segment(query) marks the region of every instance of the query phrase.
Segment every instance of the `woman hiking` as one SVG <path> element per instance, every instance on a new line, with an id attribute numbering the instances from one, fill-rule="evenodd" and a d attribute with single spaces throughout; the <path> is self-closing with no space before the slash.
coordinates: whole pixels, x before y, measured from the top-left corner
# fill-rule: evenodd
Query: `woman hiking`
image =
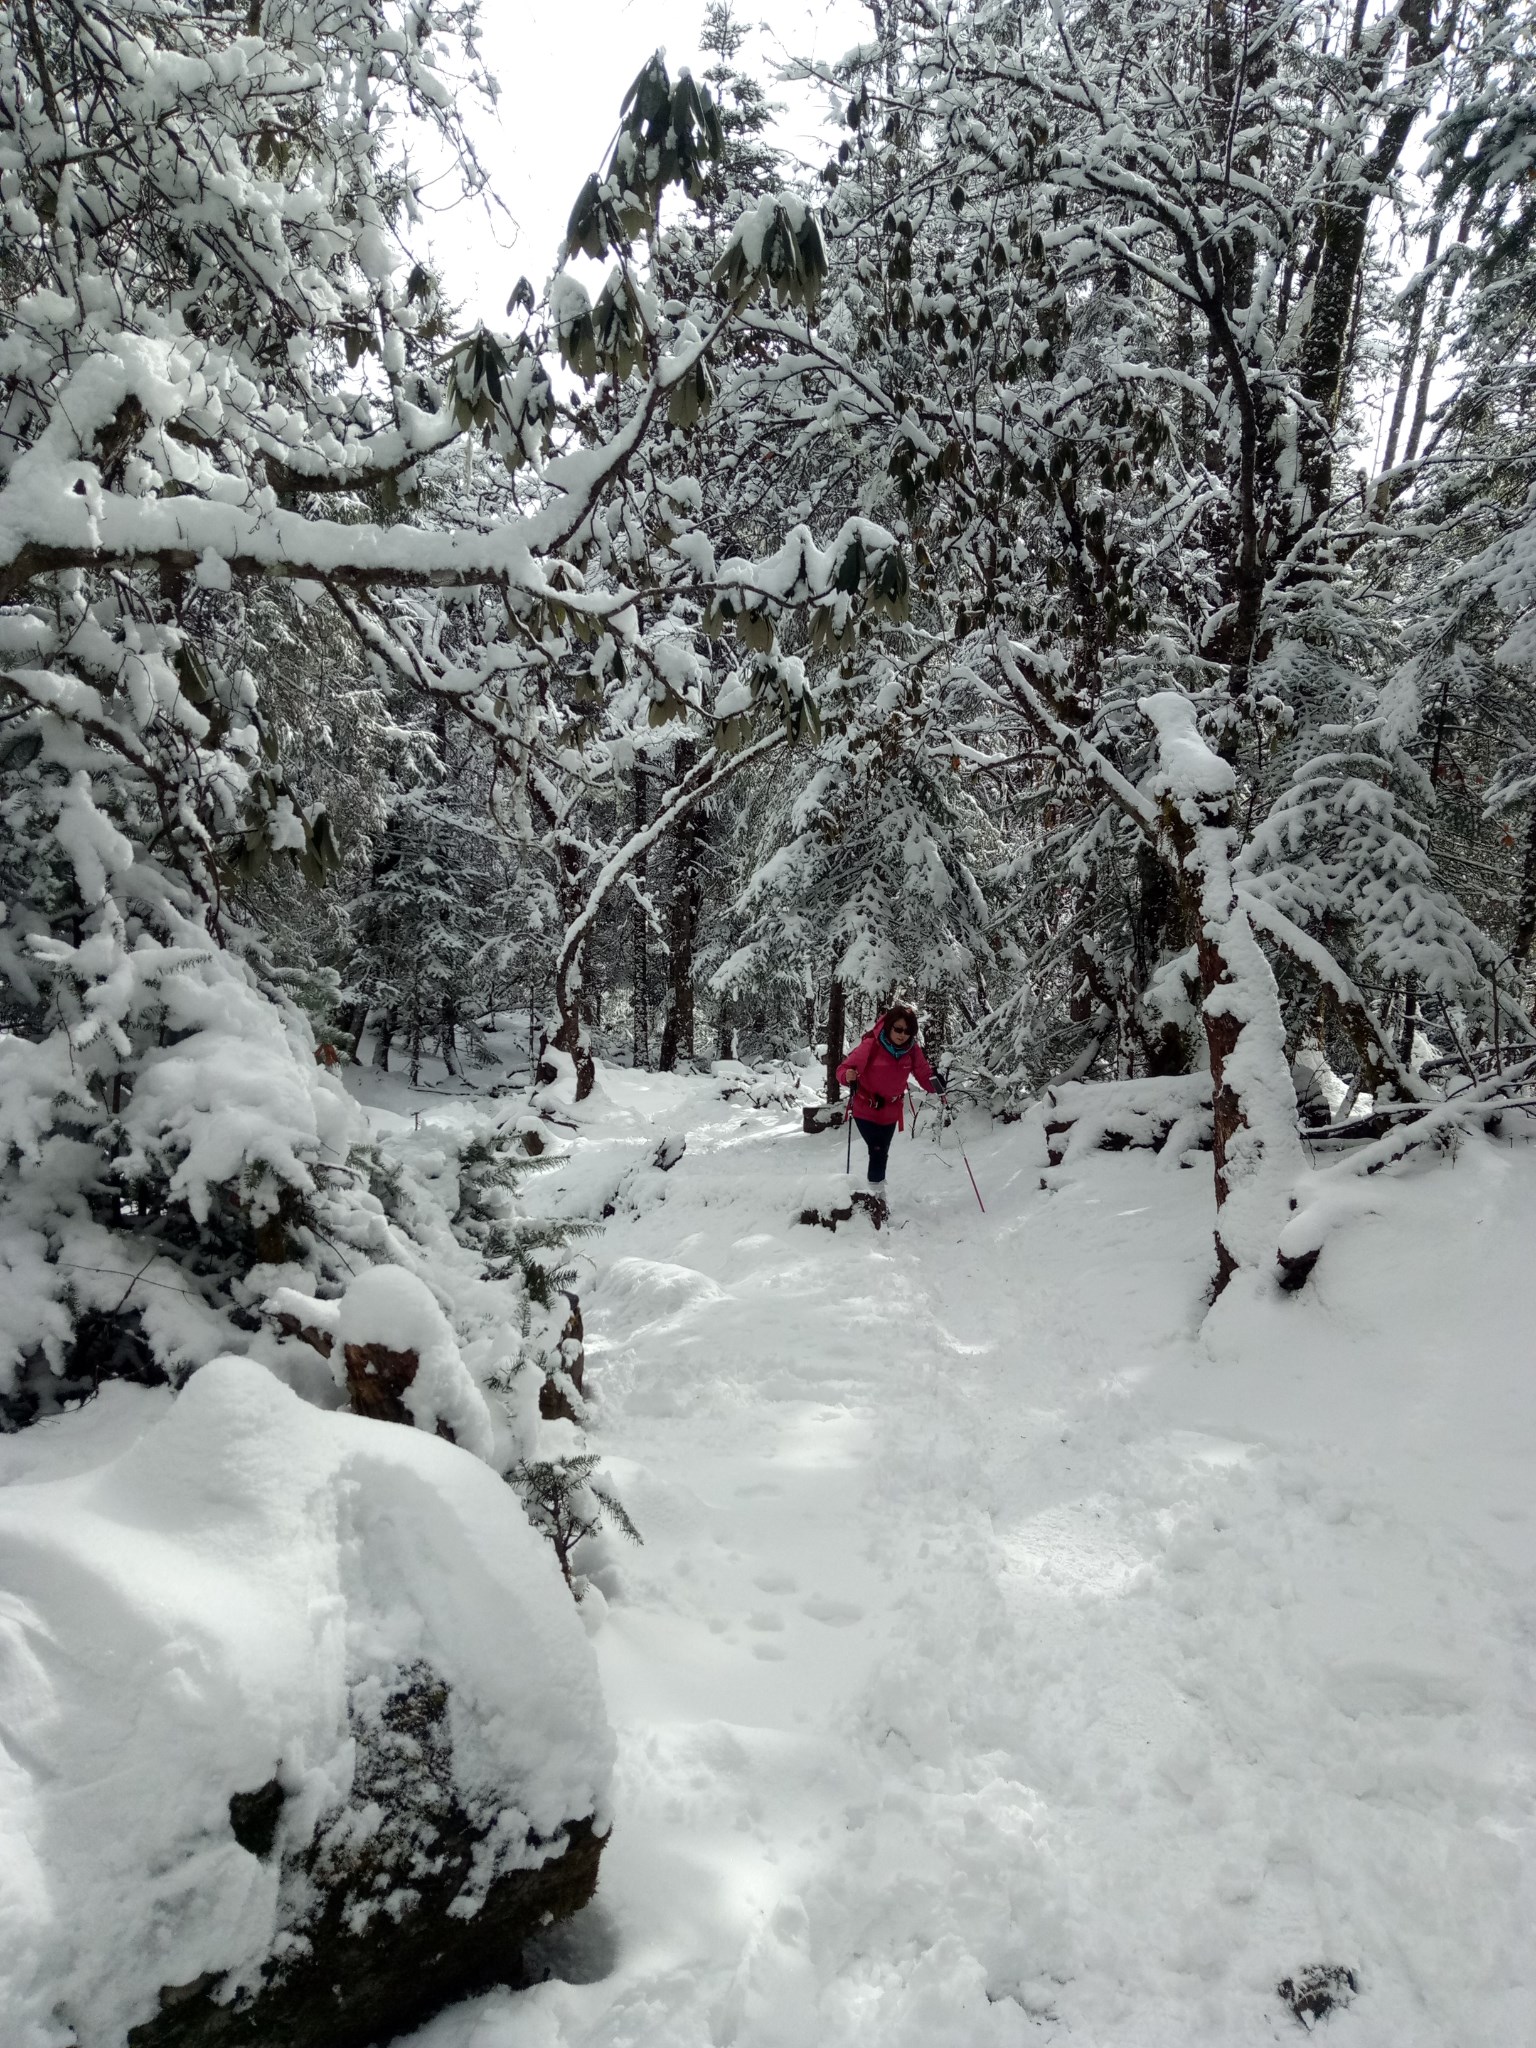
<path id="1" fill-rule="evenodd" d="M 891 1143 L 898 1128 L 904 1127 L 904 1101 L 909 1079 L 914 1078 L 925 1091 L 943 1096 L 946 1092 L 941 1078 L 935 1075 L 918 1040 L 918 1017 L 913 1007 L 895 1002 L 837 1068 L 838 1080 L 851 1085 L 851 1115 L 868 1149 L 869 1206 L 876 1211 L 877 1225 L 885 1213 L 883 1187 Z"/>

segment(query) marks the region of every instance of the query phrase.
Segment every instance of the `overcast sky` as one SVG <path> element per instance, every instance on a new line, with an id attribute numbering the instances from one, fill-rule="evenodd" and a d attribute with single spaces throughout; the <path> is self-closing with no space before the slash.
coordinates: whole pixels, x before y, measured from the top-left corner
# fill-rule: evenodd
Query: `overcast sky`
<path id="1" fill-rule="evenodd" d="M 475 125 L 495 190 L 512 217 L 493 227 L 478 210 L 463 210 L 436 228 L 433 241 L 452 288 L 467 310 L 494 325 L 504 324 L 506 300 L 520 273 L 540 288 L 551 270 L 572 202 L 588 174 L 597 169 L 611 143 L 623 94 L 653 49 L 664 48 L 669 70 L 705 68 L 696 43 L 706 0 L 485 0 L 484 49 L 503 90 L 496 120 Z M 793 54 L 833 59 L 864 38 L 868 18 L 859 0 L 738 0 L 737 15 L 744 23 L 759 23 L 737 63 L 764 76 L 773 97 L 786 102 L 778 139 L 819 165 L 827 149 L 815 139 L 820 97 L 772 85 L 767 73 L 776 60 Z"/>

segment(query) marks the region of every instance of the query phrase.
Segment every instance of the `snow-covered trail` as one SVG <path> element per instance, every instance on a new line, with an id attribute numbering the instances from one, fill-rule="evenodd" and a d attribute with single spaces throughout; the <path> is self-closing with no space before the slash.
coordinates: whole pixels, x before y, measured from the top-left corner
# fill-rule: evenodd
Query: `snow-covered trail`
<path id="1" fill-rule="evenodd" d="M 788 1117 L 731 1109 L 707 1082 L 612 1073 L 558 1190 L 562 1207 L 594 1207 L 638 1161 L 639 1215 L 621 1209 L 590 1250 L 598 1271 L 584 1286 L 597 1438 L 646 1546 L 615 1553 L 597 1645 L 621 1748 L 617 1819 L 597 1904 L 551 1947 L 552 1982 L 459 2008 L 419 2036 L 420 2048 L 968 2047 L 1058 2041 L 1122 2048 L 1234 2048 L 1298 2033 L 1276 1981 L 1317 1963 L 1352 1968 L 1361 1992 L 1326 2024 L 1339 2048 L 1506 2048 L 1536 2038 L 1532 1673 L 1536 1376 L 1519 1290 L 1536 1215 L 1536 1160 L 1492 1145 L 1382 1195 L 1386 1214 L 1350 1225 L 1303 1298 L 1240 1306 L 1199 1330 L 1208 1254 L 1208 1178 L 1145 1155 L 1101 1156 L 1048 1190 L 1020 1129 L 968 1140 L 989 1213 L 979 1214 L 956 1153 L 900 1138 L 891 1170 L 901 1228 L 877 1236 L 861 1218 L 833 1234 L 789 1221 L 807 1175 L 842 1165 L 840 1138 L 805 1139 Z M 687 1129 L 686 1157 L 665 1177 L 644 1163 L 661 1132 Z M 1455 1203 L 1457 1260 L 1437 1259 Z"/>

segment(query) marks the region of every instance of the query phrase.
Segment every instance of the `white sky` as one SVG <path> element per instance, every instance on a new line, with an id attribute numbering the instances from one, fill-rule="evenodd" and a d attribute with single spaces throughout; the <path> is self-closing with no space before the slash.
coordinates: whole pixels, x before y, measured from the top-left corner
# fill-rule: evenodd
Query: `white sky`
<path id="1" fill-rule="evenodd" d="M 503 89 L 497 118 L 474 124 L 495 191 L 512 217 L 492 225 L 480 209 L 464 209 L 442 224 L 432 239 L 452 291 L 468 314 L 504 326 L 506 301 L 520 273 L 541 288 L 551 269 L 571 206 L 586 176 L 599 168 L 613 139 L 622 96 L 654 48 L 663 47 L 670 72 L 705 69 L 696 43 L 706 0 L 484 0 L 484 52 Z M 820 97 L 772 84 L 773 63 L 789 55 L 834 59 L 869 34 L 867 14 L 858 0 L 762 0 L 737 0 L 736 15 L 745 24 L 758 24 L 736 62 L 764 79 L 772 97 L 786 103 L 777 134 L 780 142 L 819 167 L 829 148 L 816 134 Z"/>
<path id="2" fill-rule="evenodd" d="M 467 321 L 479 318 L 494 329 L 506 326 L 506 301 L 520 274 L 542 289 L 553 267 L 571 206 L 586 176 L 599 168 L 611 146 L 623 94 L 654 48 L 662 47 L 673 76 L 685 65 L 699 74 L 707 67 L 696 43 L 706 0 L 483 0 L 484 50 L 502 89 L 498 115 L 472 123 L 495 191 L 507 211 L 493 220 L 482 207 L 459 208 L 436 224 L 432 247 Z M 735 0 L 736 17 L 753 30 L 736 63 L 759 77 L 782 109 L 774 136 L 782 147 L 818 169 L 836 142 L 821 125 L 825 95 L 774 83 L 774 65 L 792 56 L 833 60 L 873 33 L 864 0 Z M 1392 393 L 1385 388 L 1362 395 L 1362 409 L 1375 423 L 1378 456 Z M 1436 381 L 1436 398 L 1443 396 L 1444 370 Z"/>

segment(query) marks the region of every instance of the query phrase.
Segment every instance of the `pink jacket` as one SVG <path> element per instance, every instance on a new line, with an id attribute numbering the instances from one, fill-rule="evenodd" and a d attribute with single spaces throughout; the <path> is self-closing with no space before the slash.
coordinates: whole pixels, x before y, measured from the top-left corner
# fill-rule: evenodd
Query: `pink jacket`
<path id="1" fill-rule="evenodd" d="M 875 1124 L 904 1126 L 904 1100 L 909 1077 L 915 1078 L 927 1092 L 938 1093 L 938 1084 L 922 1047 L 914 1042 L 904 1054 L 893 1055 L 881 1044 L 879 1035 L 885 1021 L 883 1017 L 847 1056 L 837 1070 L 839 1081 L 853 1084 L 852 1115 Z"/>

